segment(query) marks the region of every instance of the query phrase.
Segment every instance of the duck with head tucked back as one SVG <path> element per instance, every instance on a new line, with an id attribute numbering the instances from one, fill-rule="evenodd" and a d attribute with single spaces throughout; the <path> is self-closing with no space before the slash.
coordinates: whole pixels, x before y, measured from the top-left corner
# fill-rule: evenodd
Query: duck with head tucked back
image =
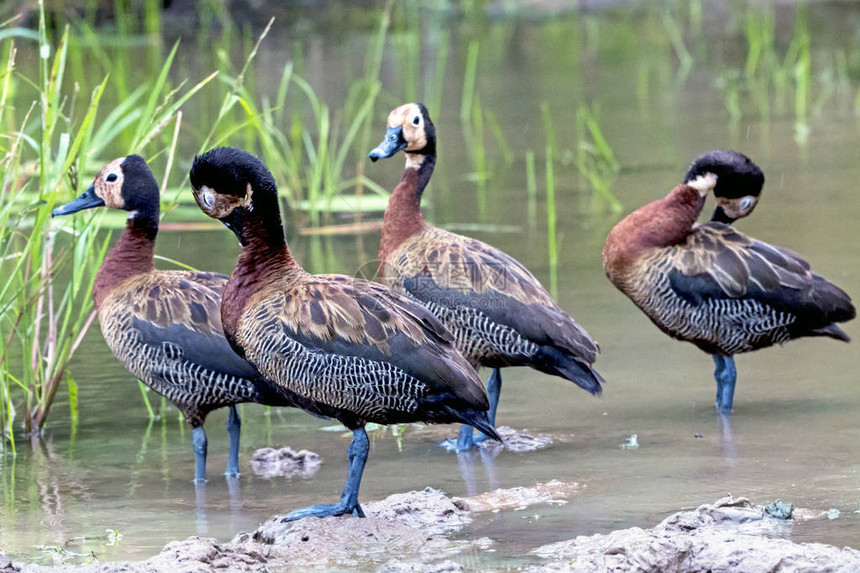
<path id="1" fill-rule="evenodd" d="M 500 369 L 507 366 L 528 366 L 545 373 L 565 378 L 594 395 L 600 395 L 602 378 L 591 368 L 599 352 L 598 345 L 581 326 L 558 305 L 535 277 L 520 263 L 502 251 L 475 239 L 454 234 L 426 223 L 421 213 L 421 198 L 433 172 L 436 160 L 436 139 L 435 128 L 424 105 L 413 103 L 400 106 L 389 114 L 385 139 L 368 155 L 372 161 L 392 156 L 402 150 L 406 155 L 406 167 L 385 211 L 379 254 L 379 275 L 382 281 L 396 291 L 406 294 L 430 309 L 454 334 L 457 346 L 474 367 L 486 366 L 493 370 L 487 386 L 491 407 L 490 420 L 494 423 L 502 382 Z M 472 447 L 476 440 L 470 427 L 463 427 L 453 448 L 459 451 Z"/>
<path id="2" fill-rule="evenodd" d="M 681 183 L 665 197 L 639 208 L 616 225 L 607 238 L 603 252 L 604 267 L 609 280 L 638 306 L 660 329 L 676 339 L 688 341 L 714 357 L 717 388 L 716 407 L 720 414 L 732 413 L 736 373 L 733 356 L 805 336 L 825 336 L 848 342 L 848 336 L 835 324 L 855 318 L 855 309 L 848 294 L 810 269 L 810 265 L 795 252 L 748 237 L 726 224 L 753 212 L 764 183 L 764 174 L 749 158 L 735 151 L 711 151 L 694 160 Z M 718 205 L 711 222 L 698 226 L 696 222 L 709 191 L 713 191 Z"/>
<path id="3" fill-rule="evenodd" d="M 195 158 L 190 175 L 195 200 L 206 214 L 223 222 L 239 238 L 241 253 L 225 290 L 221 311 L 225 334 L 235 350 L 249 360 L 266 378 L 307 399 L 303 407 L 309 412 L 336 418 L 354 433 L 348 450 L 349 468 L 346 484 L 339 503 L 309 506 L 289 513 L 283 521 L 345 514 L 364 515 L 358 501 L 359 486 L 370 447 L 364 427 L 367 422 L 386 424 L 420 421 L 435 423 L 464 422 L 475 426 L 494 439 L 500 439 L 487 418 L 488 401 L 480 380 L 471 365 L 457 352 L 450 333 L 428 310 L 379 284 L 342 275 L 314 275 L 306 272 L 292 256 L 285 239 L 274 178 L 261 160 L 247 152 L 231 148 L 216 148 Z"/>
<path id="4" fill-rule="evenodd" d="M 227 282 L 227 275 L 208 272 L 155 270 L 153 262 L 155 242 L 159 226 L 160 201 L 158 184 L 144 159 L 137 154 L 111 161 L 101 170 L 90 187 L 77 199 L 53 210 L 52 216 L 68 215 L 86 209 L 105 206 L 130 212 L 123 233 L 104 259 L 93 284 L 93 295 L 103 335 L 113 353 L 122 364 L 149 387 L 174 403 L 192 428 L 192 438 L 195 455 L 195 482 L 204 483 L 208 441 L 202 425 L 210 412 L 225 406 L 229 408 L 227 428 L 230 441 L 226 476 L 239 476 L 238 454 L 241 422 L 235 404 L 249 402 L 278 406 L 293 405 L 292 397 L 280 388 L 266 382 L 249 363 L 234 353 L 223 335 L 220 316 L 221 295 Z"/>

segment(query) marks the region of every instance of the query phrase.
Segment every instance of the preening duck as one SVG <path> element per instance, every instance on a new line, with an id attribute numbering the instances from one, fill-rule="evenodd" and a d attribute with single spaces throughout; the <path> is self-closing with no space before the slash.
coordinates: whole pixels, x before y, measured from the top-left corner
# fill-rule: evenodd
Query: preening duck
<path id="1" fill-rule="evenodd" d="M 343 494 L 338 504 L 315 505 L 291 512 L 283 520 L 346 514 L 363 515 L 357 496 L 370 445 L 364 427 L 367 422 L 386 424 L 418 421 L 440 423 L 469 423 L 494 439 L 500 439 L 487 418 L 488 400 L 475 370 L 456 350 L 450 333 L 428 310 L 379 284 L 342 275 L 314 275 L 305 271 L 292 256 L 285 239 L 274 178 L 262 162 L 248 152 L 231 148 L 216 148 L 195 158 L 190 177 L 195 199 L 205 214 L 223 222 L 239 238 L 241 253 L 225 290 L 221 310 L 225 333 L 233 348 L 255 366 L 263 376 L 305 399 L 301 407 L 314 414 L 336 418 L 354 433 L 348 450 L 349 470 Z"/>
<path id="2" fill-rule="evenodd" d="M 228 276 L 209 272 L 155 270 L 153 263 L 154 250 L 159 224 L 159 187 L 146 162 L 137 154 L 111 161 L 101 170 L 90 187 L 75 200 L 53 210 L 52 216 L 68 215 L 86 209 L 105 206 L 130 212 L 125 229 L 105 258 L 95 278 L 93 296 L 103 336 L 117 359 L 131 372 L 153 390 L 169 399 L 182 412 L 192 429 L 196 483 L 205 481 L 207 440 L 203 425 L 209 412 L 225 406 L 229 407 L 227 426 L 230 442 L 226 476 L 239 475 L 238 454 L 241 422 L 235 404 L 245 402 L 282 406 L 292 405 L 290 397 L 278 387 L 266 383 L 248 362 L 235 354 L 224 337 L 220 315 L 221 296 Z"/>
<path id="3" fill-rule="evenodd" d="M 738 152 L 714 151 L 701 156 L 691 165 L 682 182 L 665 197 L 639 208 L 616 225 L 607 238 L 603 252 L 604 267 L 609 280 L 628 297 L 664 332 L 680 340 L 687 340 L 714 357 L 717 388 L 716 407 L 721 414 L 731 414 L 736 374 L 733 356 L 805 336 L 825 336 L 848 342 L 846 334 L 835 324 L 855 318 L 855 309 L 846 293 L 810 269 L 810 265 L 795 252 L 750 238 L 725 224 L 751 212 L 764 184 L 764 175 L 754 163 Z M 695 225 L 709 191 L 713 190 L 718 203 L 713 222 Z"/>
<path id="4" fill-rule="evenodd" d="M 490 420 L 494 423 L 502 383 L 500 369 L 507 366 L 529 366 L 542 372 L 568 379 L 595 396 L 600 394 L 602 378 L 591 368 L 599 352 L 598 345 L 581 326 L 556 303 L 536 278 L 515 259 L 488 244 L 434 227 L 423 219 L 420 207 L 421 198 L 433 172 L 436 160 L 436 131 L 424 105 L 413 103 L 400 106 L 389 114 L 385 139 L 368 155 L 372 161 L 392 156 L 403 149 L 406 155 L 405 170 L 390 199 L 385 213 L 378 260 L 380 279 L 394 290 L 410 296 L 431 310 L 455 336 L 457 347 L 476 369 L 483 365 L 493 369 L 487 386 L 490 403 Z M 455 448 L 462 451 L 474 445 L 472 428 L 463 427 Z"/>

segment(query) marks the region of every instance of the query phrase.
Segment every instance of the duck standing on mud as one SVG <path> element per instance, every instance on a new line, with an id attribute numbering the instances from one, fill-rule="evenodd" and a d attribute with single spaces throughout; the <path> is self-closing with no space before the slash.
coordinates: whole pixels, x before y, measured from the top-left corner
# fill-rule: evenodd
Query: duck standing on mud
<path id="1" fill-rule="evenodd" d="M 253 402 L 274 406 L 290 406 L 293 402 L 288 393 L 262 379 L 252 365 L 234 353 L 224 337 L 220 315 L 221 295 L 229 277 L 223 274 L 194 271 L 156 271 L 153 262 L 155 243 L 159 227 L 160 196 L 158 184 L 144 159 L 137 154 L 110 161 L 99 173 L 91 186 L 78 198 L 52 211 L 52 216 L 68 215 L 86 209 L 104 206 L 129 212 L 125 229 L 102 263 L 93 283 L 93 297 L 104 339 L 118 360 L 149 387 L 175 404 L 192 428 L 192 440 L 195 456 L 195 482 L 204 483 L 208 443 L 203 425 L 210 411 L 226 406 L 230 407 L 227 422 L 229 453 L 225 476 L 239 476 L 238 454 L 241 422 L 235 404 Z"/>
<path id="2" fill-rule="evenodd" d="M 488 399 L 477 373 L 457 351 L 450 333 L 428 310 L 377 283 L 341 275 L 316 275 L 306 272 L 292 256 L 285 239 L 274 177 L 258 158 L 237 148 L 216 148 L 195 158 L 189 175 L 195 199 L 206 215 L 219 220 L 235 233 L 242 250 L 225 290 L 221 310 L 224 331 L 233 348 L 255 366 L 263 376 L 301 397 L 300 407 L 311 413 L 337 419 L 353 432 L 353 440 L 348 449 L 349 473 L 339 504 L 309 506 L 289 513 L 283 521 L 345 514 L 364 515 L 358 501 L 359 487 L 370 447 L 364 427 L 367 422 L 386 424 L 418 421 L 436 423 L 460 422 L 476 426 L 489 437 L 500 440 L 487 416 Z"/>
<path id="3" fill-rule="evenodd" d="M 392 156 L 402 150 L 406 156 L 406 167 L 385 211 L 379 254 L 379 277 L 385 284 L 423 304 L 437 316 L 454 335 L 457 347 L 476 369 L 484 365 L 493 369 L 487 386 L 490 403 L 490 421 L 494 423 L 502 382 L 500 368 L 508 366 L 525 366 L 569 380 L 593 395 L 600 395 L 602 378 L 591 368 L 599 352 L 598 345 L 581 326 L 558 305 L 535 277 L 520 263 L 502 251 L 475 239 L 458 235 L 428 224 L 420 213 L 421 198 L 433 172 L 436 161 L 436 143 L 435 128 L 424 105 L 413 103 L 400 106 L 389 114 L 385 139 L 368 155 L 372 161 Z M 459 452 L 474 445 L 472 428 L 462 427 L 455 447 Z"/>
<path id="4" fill-rule="evenodd" d="M 752 212 L 765 180 L 761 170 L 744 155 L 729 151 L 712 151 L 700 157 L 691 165 L 682 182 L 665 197 L 641 207 L 619 222 L 607 236 L 603 252 L 604 269 L 610 281 L 642 310 L 662 331 L 677 339 L 688 341 L 714 357 L 717 388 L 716 407 L 720 414 L 731 414 L 736 375 L 733 356 L 805 336 L 825 336 L 848 342 L 848 336 L 835 324 L 855 318 L 855 309 L 846 293 L 810 269 L 810 265 L 792 250 L 767 244 L 742 234 L 725 224 Z M 719 203 L 712 222 L 697 226 L 696 221 L 711 190 Z"/>

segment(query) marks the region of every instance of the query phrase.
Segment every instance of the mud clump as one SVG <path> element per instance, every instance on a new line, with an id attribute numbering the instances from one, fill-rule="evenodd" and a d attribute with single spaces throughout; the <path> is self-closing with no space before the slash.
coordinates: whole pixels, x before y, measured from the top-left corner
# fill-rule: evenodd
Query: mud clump
<path id="1" fill-rule="evenodd" d="M 546 572 L 595 573 L 605 571 L 658 571 L 669 573 L 720 571 L 746 573 L 819 571 L 844 572 L 860 570 L 860 552 L 850 548 L 841 548 L 817 543 L 798 543 L 772 536 L 786 534 L 786 522 L 768 516 L 762 506 L 752 504 L 748 499 L 728 496 L 713 504 L 703 505 L 692 511 L 684 511 L 671 515 L 653 529 L 630 528 L 603 535 L 581 536 L 571 540 L 536 548 L 532 553 L 554 561 L 526 570 L 533 573 Z"/>
<path id="2" fill-rule="evenodd" d="M 499 426 L 495 428 L 502 439 L 502 443 L 488 439 L 477 443 L 477 448 L 488 453 L 497 454 L 504 450 L 515 453 L 531 452 L 547 448 L 557 441 L 563 441 L 563 437 L 540 433 L 532 433 L 525 429 L 519 431 L 507 426 Z M 456 436 L 451 436 L 449 427 L 442 425 L 416 425 L 416 432 L 427 439 L 446 440 L 452 444 L 456 442 Z"/>
<path id="3" fill-rule="evenodd" d="M 559 505 L 567 503 L 567 498 L 579 491 L 579 484 L 553 480 L 549 482 L 537 484 L 533 487 L 516 487 L 508 489 L 501 489 L 467 498 L 469 508 L 473 511 L 491 511 L 495 512 L 506 509 L 519 510 L 538 503 L 558 504 Z"/>
<path id="4" fill-rule="evenodd" d="M 318 471 L 322 462 L 321 457 L 316 453 L 306 450 L 295 451 L 290 446 L 278 449 L 268 447 L 256 450 L 251 459 L 251 466 L 254 474 L 264 478 L 270 478 L 278 476 L 289 477 L 310 477 Z"/>
<path id="5" fill-rule="evenodd" d="M 401 555 L 420 556 L 434 556 L 457 551 L 457 547 L 469 543 L 454 544 L 443 534 L 458 530 L 471 521 L 468 508 L 462 499 L 448 497 L 436 490 L 428 489 L 423 491 L 392 495 L 384 500 L 362 505 L 367 517 L 362 519 L 351 516 L 323 519 L 310 518 L 282 524 L 279 516 L 269 520 L 253 532 L 237 535 L 231 543 L 244 544 L 251 542 L 268 546 L 269 556 L 288 561 L 291 567 L 354 567 L 369 562 L 382 562 Z"/>
<path id="6" fill-rule="evenodd" d="M 527 429 L 520 432 L 506 426 L 501 426 L 496 429 L 502 439 L 502 443 L 492 440 L 485 440 L 479 443 L 478 447 L 491 451 L 504 449 L 511 452 L 517 453 L 530 452 L 546 448 L 553 443 L 553 438 L 548 434 L 530 434 Z"/>

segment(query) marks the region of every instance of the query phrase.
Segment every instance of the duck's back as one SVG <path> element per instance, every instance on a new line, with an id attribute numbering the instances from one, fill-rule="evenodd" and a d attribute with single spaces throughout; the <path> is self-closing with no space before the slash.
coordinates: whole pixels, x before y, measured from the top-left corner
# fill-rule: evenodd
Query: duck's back
<path id="1" fill-rule="evenodd" d="M 267 387 L 253 366 L 235 353 L 225 339 L 221 325 L 220 303 L 227 276 L 215 273 L 184 271 L 154 271 L 132 277 L 116 286 L 99 304 L 98 313 L 103 336 L 114 354 L 133 374 L 177 405 L 195 427 L 212 410 L 222 406 L 250 401 L 268 403 L 272 405 L 290 405 L 290 400 L 274 387 Z"/>
<path id="2" fill-rule="evenodd" d="M 454 334 L 458 349 L 475 365 L 498 366 L 527 363 L 543 345 L 555 345 L 589 365 L 596 359 L 598 347 L 586 332 L 562 310 L 540 283 L 523 265 L 499 249 L 475 239 L 462 236 L 428 225 L 422 231 L 411 236 L 385 257 L 380 270 L 384 280 L 390 287 L 419 301 L 434 313 Z"/>

